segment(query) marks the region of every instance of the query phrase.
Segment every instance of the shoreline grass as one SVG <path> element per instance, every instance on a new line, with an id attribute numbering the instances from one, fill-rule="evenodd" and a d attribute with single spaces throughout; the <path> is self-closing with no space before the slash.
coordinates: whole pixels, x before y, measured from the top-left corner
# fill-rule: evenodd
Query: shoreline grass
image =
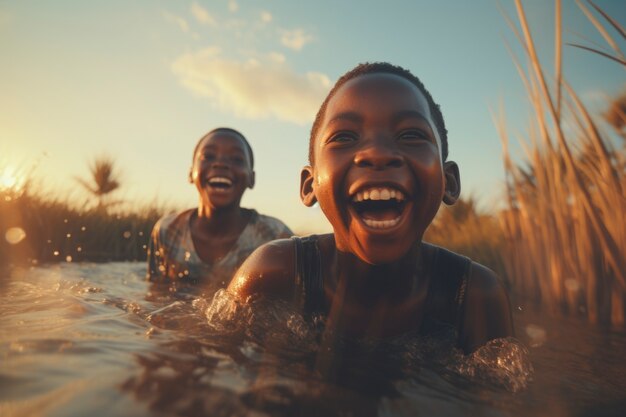
<path id="1" fill-rule="evenodd" d="M 0 191 L 0 228 L 3 234 L 0 239 L 0 265 L 88 261 L 98 262 L 115 261 L 144 261 L 152 227 L 161 215 L 168 211 L 157 204 L 142 206 L 135 209 L 110 212 L 101 208 L 88 209 L 75 207 L 69 202 L 61 199 L 43 196 L 35 192 L 27 185 L 18 193 L 13 190 Z"/>

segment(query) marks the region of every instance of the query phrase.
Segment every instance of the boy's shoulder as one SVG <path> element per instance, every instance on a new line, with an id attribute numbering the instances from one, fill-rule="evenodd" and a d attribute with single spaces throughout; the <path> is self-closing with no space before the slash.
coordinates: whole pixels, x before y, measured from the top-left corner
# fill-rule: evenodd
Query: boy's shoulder
<path id="1" fill-rule="evenodd" d="M 434 245 L 424 243 L 425 256 L 430 256 L 433 261 L 437 263 L 438 272 L 443 273 L 437 280 L 439 284 L 448 281 L 444 285 L 453 284 L 451 289 L 457 290 L 455 299 L 459 300 L 462 310 L 462 317 L 459 338 L 459 342 L 465 353 L 470 353 L 490 340 L 503 337 L 513 336 L 513 325 L 510 304 L 505 284 L 499 276 L 489 268 L 464 256 Z"/>
<path id="2" fill-rule="evenodd" d="M 228 289 L 241 299 L 245 299 L 249 296 L 256 294 L 272 295 L 279 298 L 288 299 L 293 296 L 296 282 L 298 264 L 297 245 L 297 240 L 302 238 L 294 236 L 290 238 L 274 240 L 264 244 L 256 249 L 241 266 L 234 276 Z M 333 234 L 309 236 L 308 240 L 319 246 L 321 251 L 334 244 Z"/>
<path id="3" fill-rule="evenodd" d="M 467 275 L 468 280 L 472 281 L 472 286 L 477 290 L 489 291 L 504 285 L 498 275 L 491 269 L 471 259 L 466 256 L 455 252 L 443 247 L 426 242 L 422 242 L 422 253 L 423 259 L 427 262 L 437 263 L 438 269 L 443 269 L 451 272 L 456 269 L 461 271 L 455 271 Z"/>
<path id="4" fill-rule="evenodd" d="M 287 296 L 293 292 L 296 264 L 295 244 L 293 239 L 287 238 L 270 241 L 260 246 L 248 257 L 235 274 L 227 290 L 244 300 L 249 296 L 256 294 L 272 295 L 280 297 Z"/>
<path id="5" fill-rule="evenodd" d="M 195 209 L 191 209 L 183 210 L 184 211 L 174 212 L 168 213 L 164 215 L 156 222 L 153 230 L 162 233 L 164 233 L 172 228 L 179 229 L 188 223 L 191 215 Z"/>

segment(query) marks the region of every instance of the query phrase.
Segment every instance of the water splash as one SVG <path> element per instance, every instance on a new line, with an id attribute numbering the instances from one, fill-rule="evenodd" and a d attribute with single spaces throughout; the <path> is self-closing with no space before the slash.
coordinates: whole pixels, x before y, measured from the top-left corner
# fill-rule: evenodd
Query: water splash
<path id="1" fill-rule="evenodd" d="M 538 325 L 534 324 L 529 324 L 525 327 L 525 331 L 530 340 L 530 347 L 537 347 L 542 346 L 546 342 L 547 338 L 547 334 L 546 330 L 542 327 Z"/>
<path id="2" fill-rule="evenodd" d="M 212 301 L 206 310 L 206 317 L 208 321 L 208 325 L 214 330 L 220 333 L 238 333 L 245 329 L 245 327 L 249 321 L 252 311 L 248 302 L 242 302 L 233 295 L 224 289 L 220 289 L 215 294 Z"/>
<path id="3" fill-rule="evenodd" d="M 518 392 L 525 389 L 532 380 L 534 370 L 529 358 L 528 350 L 520 342 L 513 338 L 502 338 L 492 340 L 468 356 L 458 357 L 458 362 L 451 367 L 462 375 L 474 380 L 480 380 L 503 387 L 512 392 Z"/>

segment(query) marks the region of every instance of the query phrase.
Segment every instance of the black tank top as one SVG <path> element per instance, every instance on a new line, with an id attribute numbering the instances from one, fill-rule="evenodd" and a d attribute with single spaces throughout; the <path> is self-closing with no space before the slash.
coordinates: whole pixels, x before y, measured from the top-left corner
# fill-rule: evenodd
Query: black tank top
<path id="1" fill-rule="evenodd" d="M 462 323 L 465 295 L 472 260 L 466 257 L 427 243 L 423 243 L 423 249 L 433 251 L 432 262 L 430 266 L 432 272 L 427 293 L 424 318 L 420 330 L 428 333 L 438 330 L 442 325 L 452 327 L 460 333 Z M 317 234 L 301 238 L 296 236 L 292 237 L 295 243 L 296 257 L 296 305 L 301 305 L 305 315 L 326 314 L 325 299 L 323 289 L 323 278 L 321 272 L 321 260 Z"/>

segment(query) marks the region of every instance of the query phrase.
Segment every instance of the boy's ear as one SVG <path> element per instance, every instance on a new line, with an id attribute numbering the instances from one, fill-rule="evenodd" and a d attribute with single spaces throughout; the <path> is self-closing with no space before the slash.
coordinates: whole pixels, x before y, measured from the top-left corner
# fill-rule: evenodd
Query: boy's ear
<path id="1" fill-rule="evenodd" d="M 189 183 L 193 183 L 192 173 L 192 169 L 190 169 L 188 173 L 188 181 Z"/>
<path id="2" fill-rule="evenodd" d="M 255 184 L 255 171 L 251 171 L 251 173 L 248 188 L 253 189 Z"/>
<path id="3" fill-rule="evenodd" d="M 443 198 L 443 202 L 448 205 L 454 204 L 458 199 L 460 195 L 461 190 L 461 186 L 459 170 L 458 166 L 454 161 L 450 161 L 445 162 L 443 167 L 445 179 L 445 189 Z"/>
<path id="4" fill-rule="evenodd" d="M 311 166 L 306 166 L 301 170 L 300 187 L 300 196 L 303 203 L 308 207 L 313 206 L 317 201 L 313 187 L 314 176 L 313 175 L 313 170 Z"/>

